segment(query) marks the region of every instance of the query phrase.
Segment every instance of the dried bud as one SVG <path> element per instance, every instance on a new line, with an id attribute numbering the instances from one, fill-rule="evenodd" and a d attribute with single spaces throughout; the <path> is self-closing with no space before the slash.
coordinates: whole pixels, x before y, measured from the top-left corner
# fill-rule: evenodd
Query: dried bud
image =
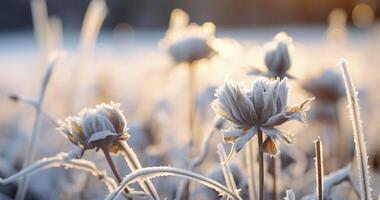
<path id="1" fill-rule="evenodd" d="M 127 127 L 126 129 L 127 122 L 120 108 L 120 104 L 115 104 L 111 102 L 110 104 L 101 103 L 92 109 L 85 109 L 80 112 L 78 116 L 71 116 L 60 122 L 61 126 L 59 129 L 72 143 L 81 147 L 83 151 L 95 148 L 108 148 L 109 151 L 115 154 L 119 152 L 119 148 L 116 144 L 116 140 L 125 140 L 128 138 Z"/>
<path id="2" fill-rule="evenodd" d="M 292 39 L 285 34 L 287 33 L 280 33 L 275 36 L 271 45 L 269 45 L 268 49 L 265 56 L 265 63 L 268 70 L 268 72 L 267 76 L 277 78 L 277 77 L 284 78 L 282 77 L 287 77 L 287 71 L 289 70 L 291 63 L 288 46 L 292 43 Z"/>

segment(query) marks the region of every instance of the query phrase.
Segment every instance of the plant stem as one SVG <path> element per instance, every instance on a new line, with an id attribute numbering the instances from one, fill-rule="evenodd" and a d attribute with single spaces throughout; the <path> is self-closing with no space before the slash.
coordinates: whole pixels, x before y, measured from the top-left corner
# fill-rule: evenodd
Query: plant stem
<path id="1" fill-rule="evenodd" d="M 119 184 L 122 182 L 122 179 L 112 159 L 109 152 L 104 148 L 102 148 L 102 150 L 111 169 Z M 129 193 L 129 191 L 127 187 L 125 187 L 124 190 L 127 193 Z"/>
<path id="2" fill-rule="evenodd" d="M 23 169 L 29 166 L 34 159 L 35 156 L 37 143 L 39 138 L 40 130 L 40 124 L 42 108 L 43 103 L 45 96 L 46 89 L 48 85 L 52 72 L 57 60 L 57 58 L 56 58 L 50 62 L 48 66 L 44 75 L 40 89 L 39 95 L 36 107 L 36 112 L 34 121 L 33 126 L 32 134 L 29 142 L 27 145 L 27 149 L 26 154 L 23 161 L 23 165 L 22 169 Z M 24 199 L 27 192 L 29 180 L 29 176 L 25 176 L 27 177 L 22 178 L 19 183 L 15 198 L 17 200 L 22 200 Z"/>
<path id="3" fill-rule="evenodd" d="M 317 181 L 317 190 L 318 198 L 319 200 L 323 200 L 323 153 L 322 144 L 320 138 L 319 138 L 315 141 L 315 150 L 316 156 L 315 160 Z"/>
<path id="4" fill-rule="evenodd" d="M 276 161 L 276 157 L 271 157 L 271 161 L 272 171 L 273 177 L 272 175 L 273 181 L 272 191 L 273 195 L 272 193 L 272 198 L 273 200 L 277 200 L 277 170 Z"/>
<path id="5" fill-rule="evenodd" d="M 126 142 L 122 141 L 118 141 L 118 144 L 124 153 L 125 157 L 124 157 L 126 160 L 130 169 L 132 172 L 142 168 L 141 164 L 137 158 L 137 157 L 132 148 L 130 148 L 128 144 Z M 158 200 L 160 199 L 156 190 L 152 182 L 148 179 L 149 180 L 139 182 L 142 189 L 146 192 L 152 195 L 152 197 L 154 200 Z"/>
<path id="6" fill-rule="evenodd" d="M 245 151 L 246 168 L 248 177 L 248 187 L 249 199 L 252 200 L 257 199 L 255 188 L 255 177 L 254 168 L 255 164 L 254 153 L 254 142 L 251 138 L 248 143 L 248 147 L 246 148 L 245 149 L 246 153 Z"/>
<path id="7" fill-rule="evenodd" d="M 264 153 L 261 149 L 263 142 L 263 134 L 261 130 L 259 128 L 258 131 L 258 143 L 259 161 L 259 200 L 264 200 Z"/>
<path id="8" fill-rule="evenodd" d="M 195 104 L 196 104 L 195 100 L 196 92 L 196 64 L 192 63 L 190 63 L 188 67 L 189 69 L 189 92 L 188 96 L 189 100 L 189 125 L 190 137 L 192 141 L 191 149 L 190 153 L 191 151 L 193 154 L 194 147 L 198 142 L 195 140 L 197 139 L 195 129 L 195 112 L 196 108 Z"/>

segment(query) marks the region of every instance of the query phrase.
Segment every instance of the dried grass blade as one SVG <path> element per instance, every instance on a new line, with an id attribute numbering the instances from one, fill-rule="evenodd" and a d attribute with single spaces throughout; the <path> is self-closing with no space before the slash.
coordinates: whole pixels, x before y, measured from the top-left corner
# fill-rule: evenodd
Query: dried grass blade
<path id="1" fill-rule="evenodd" d="M 366 148 L 364 132 L 363 133 L 362 121 L 360 117 L 360 113 L 359 100 L 357 96 L 358 94 L 354 86 L 350 75 L 347 68 L 347 62 L 342 59 L 339 64 L 342 72 L 345 84 L 349 110 L 350 110 L 351 117 L 353 129 L 353 133 L 355 145 L 355 152 L 358 165 L 360 185 L 360 191 L 361 189 L 360 196 L 361 200 L 372 200 L 371 192 L 372 190 L 370 186 L 370 180 L 368 161 L 368 156 Z"/>

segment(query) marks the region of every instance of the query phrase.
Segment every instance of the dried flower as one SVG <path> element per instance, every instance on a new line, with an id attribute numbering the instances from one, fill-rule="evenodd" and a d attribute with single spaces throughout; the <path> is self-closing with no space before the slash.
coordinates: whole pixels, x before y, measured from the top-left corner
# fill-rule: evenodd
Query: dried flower
<path id="1" fill-rule="evenodd" d="M 115 144 L 119 140 L 124 140 L 128 139 L 128 135 L 126 126 L 127 124 L 126 120 L 120 108 L 120 104 L 116 104 L 112 102 L 109 104 L 104 103 L 97 105 L 92 109 L 85 109 L 80 112 L 78 116 L 71 116 L 60 122 L 61 126 L 59 129 L 72 143 L 79 146 L 82 150 L 82 155 L 85 150 L 90 149 L 104 147 L 109 148 L 109 151 L 115 154 L 119 152 L 119 145 Z"/>
<path id="2" fill-rule="evenodd" d="M 160 41 L 160 45 L 167 49 L 170 54 L 178 64 L 184 62 L 190 63 L 202 59 L 209 58 L 215 54 L 211 44 L 214 38 L 215 25 L 209 22 L 205 23 L 201 26 L 194 24 L 189 24 L 189 17 L 187 13 L 180 9 L 174 9 L 171 14 L 170 24 L 164 38 Z"/>
<path id="3" fill-rule="evenodd" d="M 292 38 L 285 33 L 281 32 L 276 35 L 270 43 L 266 45 L 267 50 L 265 56 L 265 64 L 267 68 L 268 72 L 262 72 L 257 69 L 255 69 L 247 74 L 263 75 L 269 77 L 277 78 L 278 77 L 282 79 L 283 77 L 294 78 L 287 73 L 291 65 L 291 59 L 289 53 L 289 48 L 293 46 L 292 43 Z"/>
<path id="4" fill-rule="evenodd" d="M 277 79 L 272 81 L 261 79 L 254 81 L 251 88 L 246 88 L 241 85 L 227 81 L 222 87 L 217 90 L 216 95 L 217 99 L 212 102 L 212 106 L 215 112 L 219 115 L 235 125 L 233 129 L 227 130 L 223 130 L 224 138 L 225 142 L 233 142 L 237 151 L 242 149 L 246 142 L 256 134 L 258 130 L 262 131 L 268 136 L 261 150 L 272 155 L 276 155 L 279 151 L 276 143 L 277 139 L 281 139 L 288 143 L 293 143 L 294 136 L 276 127 L 290 120 L 296 120 L 305 123 L 305 111 L 309 109 L 308 103 L 313 99 L 307 99 L 298 106 L 290 107 L 287 106 L 288 91 L 287 78 L 281 80 Z"/>

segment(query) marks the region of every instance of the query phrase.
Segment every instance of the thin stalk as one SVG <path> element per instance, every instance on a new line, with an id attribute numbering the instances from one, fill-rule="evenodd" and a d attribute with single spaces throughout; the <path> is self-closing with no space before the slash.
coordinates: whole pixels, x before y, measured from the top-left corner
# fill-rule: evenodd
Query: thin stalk
<path id="1" fill-rule="evenodd" d="M 36 148 L 37 139 L 39 138 L 39 127 L 41 116 L 42 106 L 45 95 L 45 92 L 51 76 L 53 69 L 53 68 L 56 63 L 57 58 L 56 58 L 50 62 L 44 75 L 41 86 L 39 94 L 38 101 L 36 108 L 36 113 L 32 132 L 31 139 L 27 145 L 27 149 L 26 154 L 23 161 L 23 168 L 25 168 L 30 165 L 30 163 L 34 160 Z M 18 188 L 15 199 L 18 200 L 23 200 L 25 197 L 27 191 L 29 179 L 29 175 L 20 180 L 19 185 L 18 183 Z"/>
<path id="2" fill-rule="evenodd" d="M 133 150 L 129 146 L 126 142 L 120 141 L 118 141 L 118 144 L 124 153 L 126 161 L 127 161 L 128 165 L 132 172 L 142 168 L 141 164 L 137 158 L 137 157 Z M 156 190 L 152 182 L 148 179 L 144 181 L 139 181 L 139 183 L 143 190 L 147 193 L 151 194 L 154 200 L 158 200 L 160 199 Z"/>
<path id="3" fill-rule="evenodd" d="M 315 151 L 316 155 L 315 162 L 316 169 L 317 185 L 317 190 L 318 200 L 323 200 L 323 151 L 322 144 L 320 138 L 318 138 L 318 139 L 314 141 L 315 145 Z"/>
<path id="4" fill-rule="evenodd" d="M 357 161 L 359 177 L 360 191 L 361 189 L 360 196 L 360 200 L 369 200 L 373 198 L 371 193 L 372 189 L 370 185 L 370 180 L 368 160 L 368 156 L 366 147 L 364 131 L 363 130 L 362 121 L 360 115 L 360 108 L 357 95 L 358 94 L 351 79 L 350 75 L 347 68 L 347 63 L 344 59 L 339 63 L 341 68 L 345 84 L 346 89 L 346 93 L 350 111 L 353 129 L 353 133 L 355 145 L 355 152 Z"/>
<path id="5" fill-rule="evenodd" d="M 277 163 L 276 165 L 277 160 L 275 156 L 274 156 L 269 159 L 271 159 L 272 175 L 272 198 L 273 200 L 277 200 Z"/>
<path id="6" fill-rule="evenodd" d="M 259 161 L 259 200 L 264 200 L 264 153 L 261 149 L 263 142 L 263 134 L 261 130 L 259 128 L 258 131 L 258 143 Z"/>
<path id="7" fill-rule="evenodd" d="M 225 180 L 227 188 L 232 191 L 241 199 L 238 192 L 239 191 L 237 187 L 227 159 L 227 155 L 223 146 L 220 142 L 217 147 L 218 148 L 217 152 L 219 156 L 220 160 L 220 165 L 221 163 L 223 173 Z"/>
<path id="8" fill-rule="evenodd" d="M 248 178 L 248 190 L 249 198 L 250 200 L 254 200 L 257 199 L 255 188 L 255 176 L 254 169 L 255 163 L 254 154 L 254 150 L 255 144 L 254 146 L 254 142 L 252 139 L 248 141 L 248 146 L 249 147 L 245 148 L 245 155 L 246 167 Z"/>
<path id="9" fill-rule="evenodd" d="M 109 152 L 110 151 L 108 151 L 104 148 L 102 148 L 102 150 L 111 169 L 119 184 L 122 182 L 122 179 L 119 172 L 118 171 L 113 161 Z M 127 187 L 125 187 L 124 190 L 127 193 L 129 193 L 129 191 Z"/>
<path id="10" fill-rule="evenodd" d="M 189 121 L 189 125 L 190 137 L 192 141 L 191 149 L 190 153 L 191 151 L 193 154 L 194 147 L 198 142 L 196 141 L 197 139 L 196 135 L 197 136 L 195 128 L 195 124 L 196 118 L 195 120 L 196 104 L 195 98 L 196 94 L 196 79 L 197 81 L 196 74 L 196 64 L 192 63 L 188 65 L 189 75 L 189 92 L 188 96 L 189 100 L 189 115 L 188 119 Z"/>
<path id="11" fill-rule="evenodd" d="M 28 175 L 31 175 L 40 171 L 51 168 L 65 167 L 65 169 L 70 168 L 78 170 L 90 172 L 93 175 L 97 177 L 104 182 L 108 190 L 110 191 L 114 190 L 117 186 L 115 182 L 112 178 L 108 177 L 106 173 L 101 171 L 97 169 L 95 164 L 89 161 L 81 159 L 76 159 L 79 152 L 74 151 L 67 153 L 60 153 L 55 156 L 41 159 L 32 164 L 13 175 L 9 177 L 4 179 L 0 178 L 0 184 L 8 184 L 15 181 L 20 179 Z"/>
<path id="12" fill-rule="evenodd" d="M 209 143 L 212 137 L 221 127 L 223 123 L 218 120 L 216 120 L 216 121 L 213 128 L 212 129 L 204 138 L 201 145 L 199 155 L 191 159 L 189 170 L 192 171 L 203 163 L 209 151 Z M 176 191 L 176 198 L 174 199 L 184 199 L 188 198 L 190 180 L 183 180 L 179 185 L 179 186 Z"/>

